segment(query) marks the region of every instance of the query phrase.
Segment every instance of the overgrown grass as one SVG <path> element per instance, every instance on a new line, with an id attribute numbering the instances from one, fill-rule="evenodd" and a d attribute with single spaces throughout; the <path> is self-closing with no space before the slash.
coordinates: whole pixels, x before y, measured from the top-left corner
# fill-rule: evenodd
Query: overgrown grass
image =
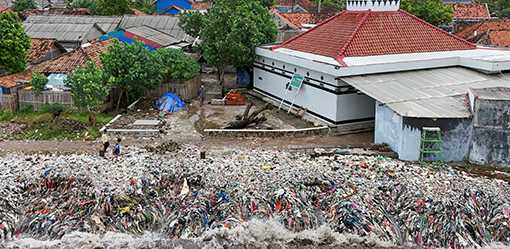
<path id="1" fill-rule="evenodd" d="M 88 118 L 88 113 L 72 112 L 65 112 L 59 117 L 55 119 L 51 113 L 25 111 L 16 113 L 4 112 L 0 112 L 0 122 L 8 122 L 27 125 L 26 127 L 22 132 L 15 134 L 11 134 L 9 138 L 19 140 L 95 140 L 100 134 L 99 129 L 110 121 L 113 117 L 112 115 L 104 114 L 98 114 L 96 117 L 97 124 L 93 127 L 89 125 Z"/>

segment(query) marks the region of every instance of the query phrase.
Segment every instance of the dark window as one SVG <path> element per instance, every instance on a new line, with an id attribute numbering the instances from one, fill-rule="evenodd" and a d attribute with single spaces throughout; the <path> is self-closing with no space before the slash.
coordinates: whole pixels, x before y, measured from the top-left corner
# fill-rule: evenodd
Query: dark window
<path id="1" fill-rule="evenodd" d="M 282 68 L 285 69 L 285 65 L 283 65 Z"/>
<path id="2" fill-rule="evenodd" d="M 324 80 L 324 78 L 325 77 L 321 76 L 321 80 Z"/>
<path id="3" fill-rule="evenodd" d="M 258 77 L 259 80 L 263 80 L 262 77 Z"/>
<path id="4" fill-rule="evenodd" d="M 308 76 L 310 76 L 310 73 L 308 72 L 305 74 Z"/>
<path id="5" fill-rule="evenodd" d="M 265 62 L 264 58 L 262 61 L 263 62 Z"/>
<path id="6" fill-rule="evenodd" d="M 276 63 L 272 62 L 272 66 L 276 65 L 274 64 Z"/>
<path id="7" fill-rule="evenodd" d="M 294 68 L 294 72 L 297 72 L 297 70 L 298 69 Z"/>

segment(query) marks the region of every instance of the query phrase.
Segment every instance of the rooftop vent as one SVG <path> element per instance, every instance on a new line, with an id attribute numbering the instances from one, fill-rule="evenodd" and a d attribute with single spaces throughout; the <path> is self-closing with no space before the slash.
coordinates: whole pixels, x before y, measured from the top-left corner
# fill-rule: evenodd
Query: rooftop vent
<path id="1" fill-rule="evenodd" d="M 350 11 L 369 11 L 367 10 L 376 11 L 398 11 L 400 6 L 400 0 L 347 0 L 347 10 Z"/>

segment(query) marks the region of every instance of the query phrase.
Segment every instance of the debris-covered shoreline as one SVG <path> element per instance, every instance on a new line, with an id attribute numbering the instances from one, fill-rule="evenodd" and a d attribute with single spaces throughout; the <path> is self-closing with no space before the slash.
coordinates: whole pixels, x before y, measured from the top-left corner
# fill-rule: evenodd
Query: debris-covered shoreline
<path id="1" fill-rule="evenodd" d="M 65 238 L 74 232 L 101 234 L 110 232 L 140 235 L 152 231 L 167 239 L 199 239 L 213 231 L 231 231 L 254 220 L 271 220 L 281 224 L 290 231 L 298 232 L 326 227 L 337 233 L 374 238 L 398 246 L 452 247 L 459 248 L 490 245 L 496 242 L 507 244 L 510 236 L 510 187 L 508 182 L 485 178 L 474 178 L 465 173 L 447 168 L 432 168 L 382 157 L 347 155 L 333 155 L 314 157 L 304 153 L 270 150 L 234 150 L 208 151 L 206 159 L 200 159 L 198 146 L 180 146 L 180 151 L 164 154 L 156 154 L 133 148 L 119 160 L 109 160 L 89 155 L 10 155 L 0 158 L 0 240 L 11 243 L 23 238 L 50 240 Z"/>

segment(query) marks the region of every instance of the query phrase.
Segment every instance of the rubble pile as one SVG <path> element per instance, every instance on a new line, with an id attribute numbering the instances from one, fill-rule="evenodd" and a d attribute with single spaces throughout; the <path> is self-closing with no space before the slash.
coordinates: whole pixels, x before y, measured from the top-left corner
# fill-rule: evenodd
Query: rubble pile
<path id="1" fill-rule="evenodd" d="M 244 225 L 251 220 L 275 220 L 287 229 L 296 232 L 326 226 L 338 233 L 372 237 L 398 245 L 415 245 L 427 247 L 456 247 L 486 246 L 496 242 L 507 244 L 510 237 L 510 188 L 507 182 L 485 178 L 476 178 L 449 168 L 429 168 L 382 157 L 347 155 L 333 155 L 313 157 L 307 154 L 282 151 L 244 150 L 208 152 L 207 159 L 200 160 L 198 148 L 185 146 L 175 153 L 162 155 L 134 149 L 121 158 L 113 161 L 86 155 L 55 156 L 49 155 L 27 156 L 11 155 L 0 159 L 0 240 L 11 240 L 19 238 L 57 239 L 76 231 L 94 233 L 116 232 L 142 235 L 147 231 L 158 233 L 169 239 L 197 238 L 213 230 L 228 231 Z"/>
<path id="2" fill-rule="evenodd" d="M 180 149 L 180 145 L 177 143 L 173 141 L 167 141 L 160 144 L 154 146 L 152 145 L 148 145 L 144 147 L 144 149 L 151 153 L 164 154 L 168 152 L 174 152 L 179 150 Z"/>

